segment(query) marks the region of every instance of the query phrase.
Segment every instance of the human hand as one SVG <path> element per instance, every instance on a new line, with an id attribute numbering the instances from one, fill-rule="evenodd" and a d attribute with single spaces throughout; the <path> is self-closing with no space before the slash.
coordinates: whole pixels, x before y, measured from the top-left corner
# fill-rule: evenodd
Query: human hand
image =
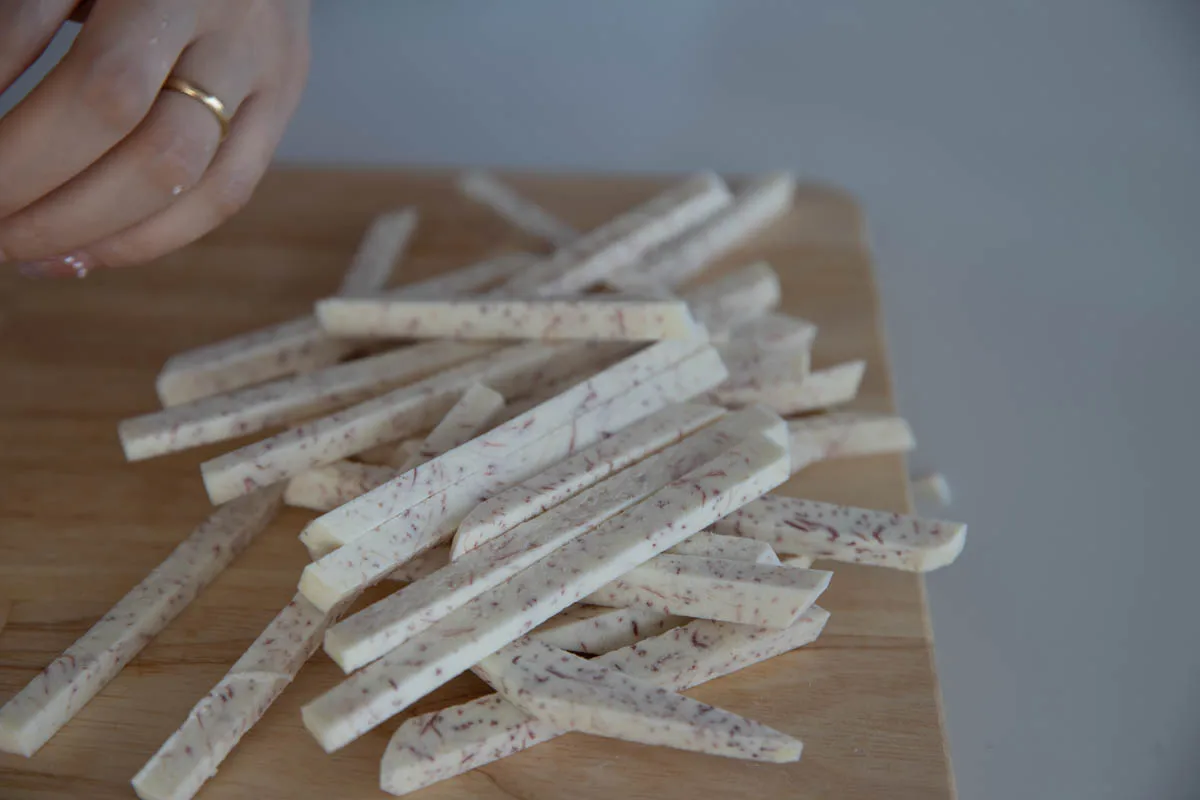
<path id="1" fill-rule="evenodd" d="M 23 273 L 35 277 L 82 276 L 92 269 L 139 264 L 174 250 L 212 230 L 246 202 L 267 166 L 301 95 L 308 63 L 308 0 L 95 0 L 69 53 L 0 123 L 0 263 L 14 262 Z M 7 88 L 33 62 L 76 8 L 80 0 L 5 0 L 0 3 L 0 92 Z M 201 102 L 176 91 L 162 91 L 169 77 L 176 77 L 220 99 L 232 121 L 224 141 L 218 116 Z"/>

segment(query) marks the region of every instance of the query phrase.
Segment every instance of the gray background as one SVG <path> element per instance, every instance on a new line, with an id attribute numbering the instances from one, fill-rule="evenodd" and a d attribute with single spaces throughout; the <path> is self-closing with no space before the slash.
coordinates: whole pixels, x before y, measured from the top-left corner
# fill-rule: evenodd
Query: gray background
<path id="1" fill-rule="evenodd" d="M 956 496 L 948 514 L 972 523 L 971 542 L 960 562 L 928 579 L 954 767 L 963 798 L 1167 798 L 1200 796 L 1191 765 L 1200 742 L 1200 630 L 1194 613 L 1200 548 L 1194 497 L 1200 441 L 1196 417 L 1200 226 L 1200 12 L 1198 4 L 1107 0 L 775 2 L 719 0 L 327 2 L 315 6 L 313 71 L 307 95 L 280 152 L 286 160 L 638 170 L 789 168 L 851 188 L 868 208 L 902 408 L 921 440 L 914 467 L 937 467 L 949 476 Z"/>

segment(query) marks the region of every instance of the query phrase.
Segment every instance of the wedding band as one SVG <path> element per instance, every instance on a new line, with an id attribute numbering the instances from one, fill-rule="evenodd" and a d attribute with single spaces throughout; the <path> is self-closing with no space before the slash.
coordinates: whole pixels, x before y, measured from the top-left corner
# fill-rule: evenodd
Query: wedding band
<path id="1" fill-rule="evenodd" d="M 228 133 L 230 124 L 232 119 L 224 104 L 219 98 L 196 85 L 175 75 L 169 75 L 163 87 L 163 91 L 175 91 L 200 102 L 214 114 L 220 126 L 220 140 L 224 140 Z"/>

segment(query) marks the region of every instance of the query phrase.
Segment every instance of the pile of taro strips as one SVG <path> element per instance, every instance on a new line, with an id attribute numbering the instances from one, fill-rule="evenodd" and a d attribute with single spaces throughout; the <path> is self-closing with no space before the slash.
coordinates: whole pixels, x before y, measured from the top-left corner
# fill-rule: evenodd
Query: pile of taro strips
<path id="1" fill-rule="evenodd" d="M 791 208 L 793 177 L 774 173 L 736 188 L 708 173 L 697 175 L 583 235 L 485 174 L 466 175 L 461 190 L 555 247 L 551 255 L 510 254 L 395 289 L 383 289 L 417 227 L 413 208 L 384 214 L 371 224 L 337 295 L 317 302 L 314 314 L 173 356 L 157 378 L 164 409 L 122 422 L 119 434 L 128 459 L 142 459 L 284 426 L 280 432 L 201 464 L 204 485 L 218 509 L 89 631 L 0 709 L 0 749 L 29 756 L 39 749 L 267 525 L 283 503 L 321 510 L 299 536 L 312 554 L 291 600 L 131 781 L 140 798 L 192 798 L 320 645 L 348 677 L 303 707 L 303 723 L 326 751 L 340 749 L 468 669 L 490 684 L 496 694 L 404 721 L 381 758 L 381 787 L 402 795 L 572 731 L 767 763 L 796 761 L 802 743 L 782 731 L 682 696 L 680 691 L 814 641 L 830 615 L 816 604 L 833 573 L 809 568 L 814 558 L 923 572 L 952 562 L 963 548 L 966 526 L 777 496 L 770 492 L 807 464 L 837 456 L 908 450 L 914 442 L 905 420 L 890 415 L 820 411 L 855 398 L 864 370 L 862 360 L 810 371 L 809 354 L 817 329 L 805 320 L 775 312 L 780 283 L 769 265 L 757 263 L 692 289 L 679 287 Z M 363 589 L 382 581 L 399 582 L 392 594 L 344 617 Z"/>

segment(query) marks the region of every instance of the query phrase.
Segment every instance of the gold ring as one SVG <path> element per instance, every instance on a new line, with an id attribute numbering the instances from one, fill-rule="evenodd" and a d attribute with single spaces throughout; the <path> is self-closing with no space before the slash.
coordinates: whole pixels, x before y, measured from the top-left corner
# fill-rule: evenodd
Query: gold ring
<path id="1" fill-rule="evenodd" d="M 224 140 L 228 133 L 232 118 L 223 102 L 219 98 L 196 85 L 175 75 L 169 75 L 163 87 L 163 91 L 175 91 L 200 102 L 213 113 L 220 125 L 220 140 Z"/>

